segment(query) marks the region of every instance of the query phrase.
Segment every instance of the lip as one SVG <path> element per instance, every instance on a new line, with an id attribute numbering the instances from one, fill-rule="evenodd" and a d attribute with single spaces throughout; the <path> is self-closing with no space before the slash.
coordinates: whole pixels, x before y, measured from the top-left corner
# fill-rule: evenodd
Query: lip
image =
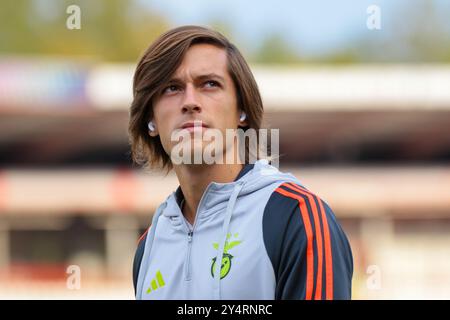
<path id="1" fill-rule="evenodd" d="M 197 121 L 189 121 L 182 124 L 181 129 L 186 129 L 193 128 L 191 129 L 198 128 L 209 128 L 209 126 L 204 123 L 204 122 L 200 120 L 195 120 Z"/>

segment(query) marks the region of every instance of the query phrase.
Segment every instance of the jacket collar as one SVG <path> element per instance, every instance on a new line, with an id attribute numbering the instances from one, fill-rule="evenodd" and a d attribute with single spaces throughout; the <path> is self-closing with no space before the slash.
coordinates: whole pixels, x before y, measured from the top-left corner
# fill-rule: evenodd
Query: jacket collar
<path id="1" fill-rule="evenodd" d="M 245 164 L 243 168 L 241 170 L 236 178 L 233 182 L 235 182 L 239 180 L 246 174 L 253 169 L 254 165 L 255 164 Z M 179 185 L 174 194 L 176 202 L 178 205 L 181 210 L 181 203 L 184 198 L 184 196 L 183 194 L 180 186 Z"/>

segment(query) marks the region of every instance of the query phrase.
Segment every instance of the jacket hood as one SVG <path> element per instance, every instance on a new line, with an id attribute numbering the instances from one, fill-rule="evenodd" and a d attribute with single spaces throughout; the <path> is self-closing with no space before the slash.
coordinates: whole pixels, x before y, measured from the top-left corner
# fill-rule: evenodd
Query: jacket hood
<path id="1" fill-rule="evenodd" d="M 299 183 L 298 179 L 289 173 L 282 173 L 276 168 L 270 165 L 266 159 L 261 159 L 252 164 L 247 164 L 235 181 L 228 183 L 223 183 L 211 182 L 205 190 L 199 204 L 197 211 L 199 215 L 196 219 L 202 220 L 208 216 L 215 209 L 219 207 L 224 206 L 231 200 L 230 196 L 237 187 L 241 188 L 236 198 L 244 197 L 265 187 L 278 181 L 290 181 Z M 175 227 L 183 221 L 178 221 L 178 218 L 183 218 L 180 208 L 180 203 L 183 196 L 179 186 L 178 189 L 169 196 L 165 201 L 167 208 L 161 213 L 172 220 Z"/>

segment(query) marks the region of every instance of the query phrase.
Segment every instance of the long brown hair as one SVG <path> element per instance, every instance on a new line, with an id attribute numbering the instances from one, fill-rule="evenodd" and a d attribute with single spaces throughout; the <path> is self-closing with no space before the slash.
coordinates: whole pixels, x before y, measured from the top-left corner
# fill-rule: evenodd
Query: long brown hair
<path id="1" fill-rule="evenodd" d="M 247 63 L 237 48 L 225 37 L 219 32 L 200 26 L 182 26 L 168 31 L 155 40 L 145 51 L 136 68 L 133 81 L 133 101 L 130 108 L 130 117 L 128 130 L 131 147 L 131 155 L 134 162 L 148 169 L 159 167 L 168 171 L 172 168 L 170 157 L 164 150 L 159 136 L 151 137 L 148 131 L 148 123 L 153 117 L 153 103 L 158 94 L 180 65 L 187 50 L 194 44 L 205 43 L 214 45 L 225 50 L 227 54 L 228 71 L 236 88 L 238 108 L 246 113 L 248 126 L 244 130 L 251 128 L 256 130 L 260 129 L 263 113 L 263 106 L 261 96 L 255 80 Z M 248 146 L 246 146 L 246 154 L 248 154 Z"/>

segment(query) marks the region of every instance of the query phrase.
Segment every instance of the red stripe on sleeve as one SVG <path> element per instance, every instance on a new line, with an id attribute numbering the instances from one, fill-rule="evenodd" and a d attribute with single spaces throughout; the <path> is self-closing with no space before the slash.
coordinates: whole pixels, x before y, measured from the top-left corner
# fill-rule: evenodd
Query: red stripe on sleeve
<path id="1" fill-rule="evenodd" d="M 322 200 L 318 197 L 309 191 L 297 185 L 293 184 L 288 184 L 300 193 L 316 198 L 319 205 L 323 227 L 324 238 L 325 248 L 325 259 L 326 293 L 326 300 L 332 300 L 333 298 L 333 264 L 330 233 L 326 213 L 324 209 Z M 315 202 L 314 203 L 314 207 L 316 207 Z M 317 291 L 316 294 L 317 297 Z"/>
<path id="2" fill-rule="evenodd" d="M 299 206 L 300 211 L 305 228 L 307 240 L 306 265 L 307 263 L 306 274 L 306 289 L 305 300 L 312 300 L 314 270 L 313 269 L 314 264 L 313 243 L 313 236 L 312 229 L 307 209 L 306 204 L 302 198 L 295 194 L 287 191 L 281 188 L 277 188 L 275 191 L 285 196 L 298 200 Z"/>

